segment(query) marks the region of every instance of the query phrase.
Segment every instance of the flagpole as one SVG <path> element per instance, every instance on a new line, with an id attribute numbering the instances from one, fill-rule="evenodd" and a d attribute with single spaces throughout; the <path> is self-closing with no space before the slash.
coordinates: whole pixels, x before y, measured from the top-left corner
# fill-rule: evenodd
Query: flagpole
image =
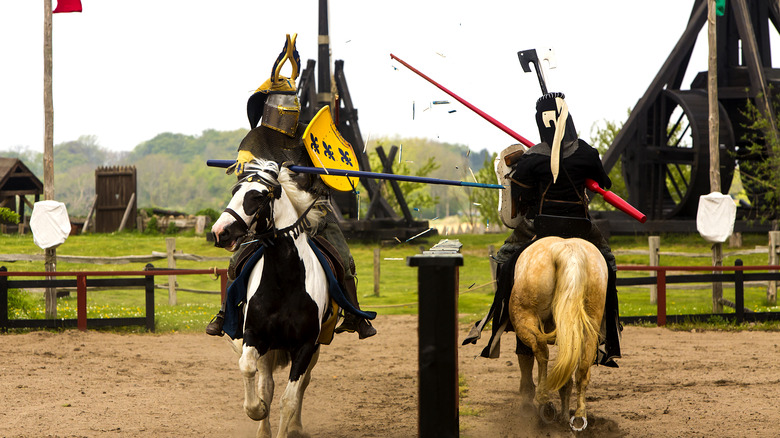
<path id="1" fill-rule="evenodd" d="M 44 184 L 44 200 L 54 200 L 54 177 L 53 154 L 53 112 L 52 81 L 52 0 L 44 0 L 44 6 L 44 133 L 44 147 L 43 162 Z M 51 319 L 56 318 L 56 288 L 45 288 L 45 317 Z M 56 271 L 56 248 L 45 249 L 45 272 Z"/>

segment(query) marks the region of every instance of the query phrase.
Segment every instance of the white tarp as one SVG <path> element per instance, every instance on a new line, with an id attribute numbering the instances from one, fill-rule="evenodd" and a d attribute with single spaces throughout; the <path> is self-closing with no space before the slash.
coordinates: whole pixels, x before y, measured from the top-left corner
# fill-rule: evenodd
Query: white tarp
<path id="1" fill-rule="evenodd" d="M 736 215 L 736 206 L 732 198 L 728 195 L 717 192 L 713 192 L 709 194 L 700 196 L 697 214 L 697 229 L 702 237 L 709 242 L 725 242 L 733 232 Z"/>
<path id="2" fill-rule="evenodd" d="M 54 248 L 64 243 L 71 231 L 71 225 L 65 204 L 57 201 L 49 200 L 37 202 L 33 205 L 33 211 L 30 218 L 30 227 L 32 231 L 34 239 L 34 243 L 42 249 Z"/>

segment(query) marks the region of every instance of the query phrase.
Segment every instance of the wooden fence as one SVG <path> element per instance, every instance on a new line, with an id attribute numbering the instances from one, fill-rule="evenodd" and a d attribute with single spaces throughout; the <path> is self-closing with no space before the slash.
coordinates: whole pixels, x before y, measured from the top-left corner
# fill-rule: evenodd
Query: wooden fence
<path id="1" fill-rule="evenodd" d="M 17 328 L 55 328 L 76 327 L 84 332 L 88 327 L 108 327 L 138 325 L 145 326 L 148 330 L 153 332 L 155 328 L 154 311 L 154 276 L 159 275 L 219 275 L 221 282 L 221 294 L 224 301 L 226 291 L 227 269 L 187 269 L 179 270 L 157 269 L 148 263 L 144 271 L 90 271 L 68 272 L 63 271 L 49 272 L 8 272 L 5 266 L 0 267 L 0 329 Z M 57 287 L 75 287 L 77 291 L 77 319 L 8 319 L 8 290 L 28 288 L 54 288 Z M 145 292 L 145 317 L 104 318 L 87 318 L 87 287 L 142 287 Z M 12 280 L 7 277 L 77 277 L 73 279 L 52 278 L 29 280 Z M 119 278 L 93 278 L 95 277 L 121 277 Z"/>
<path id="2" fill-rule="evenodd" d="M 100 264 L 150 263 L 164 259 L 169 257 L 168 253 L 164 252 L 152 251 L 151 255 L 131 255 L 112 257 L 97 257 L 89 256 L 57 255 L 58 262 L 75 263 Z M 0 254 L 0 262 L 11 262 L 24 261 L 28 262 L 37 261 L 44 261 L 44 254 Z M 229 261 L 230 256 L 209 257 L 183 253 L 173 253 L 172 255 L 175 260 L 183 260 L 203 262 L 209 261 L 224 262 Z"/>
<path id="3" fill-rule="evenodd" d="M 660 249 L 660 236 L 648 236 L 648 250 L 613 250 L 614 256 L 623 255 L 647 255 L 649 259 L 648 266 L 657 267 L 660 265 L 660 256 L 704 257 L 708 258 L 712 258 L 712 252 L 704 253 L 697 253 L 662 251 Z M 723 253 L 723 257 L 743 256 L 757 254 L 768 254 L 768 265 L 776 265 L 780 264 L 780 231 L 770 231 L 768 234 L 768 244 L 766 247 L 762 246 L 757 246 L 753 249 L 736 250 Z M 771 280 L 764 284 L 767 288 L 767 302 L 773 305 L 777 303 L 777 288 L 778 282 L 775 280 Z M 657 290 L 655 285 L 650 285 L 650 299 L 651 303 L 656 303 L 657 299 Z M 715 308 L 720 309 L 720 305 L 715 298 L 715 292 L 713 292 L 713 304 Z M 735 240 L 741 245 L 741 235 L 734 233 L 739 237 Z M 655 271 L 650 269 L 651 275 L 655 275 Z"/>
<path id="4" fill-rule="evenodd" d="M 175 238 L 170 237 L 166 239 L 166 252 L 152 251 L 152 255 L 131 255 L 112 257 L 77 256 L 67 255 L 57 255 L 57 262 L 95 264 L 117 264 L 140 263 L 150 263 L 166 259 L 168 269 L 175 269 L 177 260 L 204 262 L 226 262 L 230 261 L 230 256 L 207 257 L 193 254 L 177 253 L 175 247 Z M 169 276 L 167 284 L 154 285 L 155 289 L 169 289 L 169 305 L 177 305 L 176 290 L 205 294 L 214 294 L 221 293 L 224 300 L 224 291 L 202 290 L 182 288 L 176 286 L 176 274 Z M 24 261 L 28 262 L 39 261 L 44 261 L 44 254 L 0 254 L 0 262 L 11 262 Z M 76 286 L 64 286 L 72 288 Z"/>
<path id="5" fill-rule="evenodd" d="M 748 281 L 780 281 L 780 272 L 745 273 L 745 271 L 765 271 L 780 270 L 780 265 L 756 266 L 743 266 L 742 260 L 738 259 L 733 267 L 723 266 L 618 266 L 618 271 L 649 271 L 657 273 L 655 277 L 617 278 L 617 286 L 655 285 L 657 289 L 657 315 L 642 316 L 620 317 L 623 322 L 654 321 L 660 326 L 665 325 L 669 319 L 671 322 L 698 321 L 706 320 L 716 315 L 726 319 L 734 319 L 739 323 L 746 320 L 757 321 L 780 320 L 780 312 L 754 312 L 746 311 L 744 304 L 744 284 Z M 666 293 L 667 285 L 675 283 L 733 283 L 735 290 L 734 314 L 719 313 L 708 314 L 666 315 Z M 698 275 L 666 275 L 670 271 L 716 271 L 717 273 Z M 734 271 L 730 274 L 723 273 L 727 271 Z"/>

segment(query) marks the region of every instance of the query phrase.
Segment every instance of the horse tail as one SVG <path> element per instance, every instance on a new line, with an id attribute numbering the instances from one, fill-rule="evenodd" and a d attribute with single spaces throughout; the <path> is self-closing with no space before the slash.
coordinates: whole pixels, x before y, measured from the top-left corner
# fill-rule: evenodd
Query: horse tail
<path id="1" fill-rule="evenodd" d="M 556 326 L 556 344 L 558 348 L 557 360 L 548 377 L 548 387 L 552 390 L 558 390 L 567 383 L 580 361 L 581 357 L 585 352 L 587 339 L 598 336 L 598 332 L 585 311 L 585 295 L 588 278 L 587 266 L 588 258 L 583 248 L 572 241 L 565 241 L 551 246 L 551 254 L 556 272 L 556 279 L 553 303 L 553 316 Z"/>

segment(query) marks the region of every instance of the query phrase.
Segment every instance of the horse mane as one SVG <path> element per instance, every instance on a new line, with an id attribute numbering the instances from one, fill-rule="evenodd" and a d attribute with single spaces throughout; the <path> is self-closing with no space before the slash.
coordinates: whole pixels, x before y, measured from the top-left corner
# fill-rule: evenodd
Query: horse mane
<path id="1" fill-rule="evenodd" d="M 278 180 L 294 207 L 297 213 L 300 215 L 315 202 L 314 196 L 298 187 L 298 186 L 292 179 L 293 172 L 285 167 L 281 167 L 277 181 Z M 323 218 L 325 214 L 321 209 L 315 208 L 311 208 L 307 214 L 306 219 L 311 228 L 315 229 L 319 223 Z M 317 199 L 316 204 L 318 205 L 326 203 L 326 200 Z"/>
<path id="2" fill-rule="evenodd" d="M 255 158 L 246 165 L 246 171 L 257 172 L 261 172 L 269 178 L 268 183 L 275 185 L 281 185 L 296 212 L 300 217 L 308 208 L 309 210 L 306 215 L 306 219 L 310 227 L 315 229 L 322 219 L 325 214 L 321 209 L 313 208 L 309 208 L 315 202 L 314 196 L 304 190 L 300 189 L 297 183 L 291 179 L 293 172 L 286 167 L 280 166 L 276 161 Z M 317 205 L 328 203 L 327 200 L 316 200 Z"/>

